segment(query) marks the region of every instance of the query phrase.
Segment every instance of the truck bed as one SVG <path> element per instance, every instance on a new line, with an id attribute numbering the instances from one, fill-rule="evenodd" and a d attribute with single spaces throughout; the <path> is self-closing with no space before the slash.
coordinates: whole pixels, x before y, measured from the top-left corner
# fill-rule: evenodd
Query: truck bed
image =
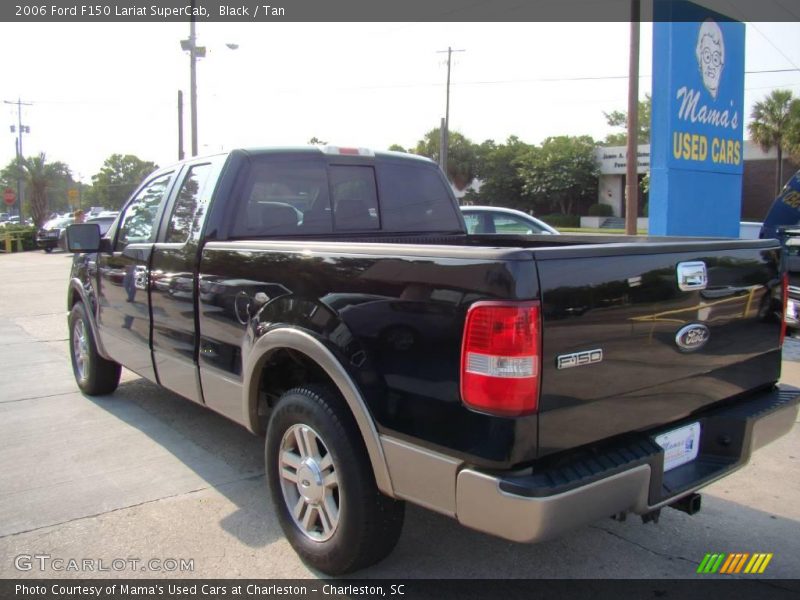
<path id="1" fill-rule="evenodd" d="M 551 454 L 678 421 L 711 406 L 775 383 L 780 375 L 780 326 L 773 297 L 780 286 L 778 245 L 770 240 L 715 240 L 605 236 L 494 236 L 462 235 L 425 236 L 363 236 L 332 240 L 245 240 L 209 243 L 203 251 L 201 278 L 223 287 L 230 281 L 229 297 L 242 293 L 242 280 L 248 280 L 248 291 L 279 282 L 288 291 L 269 303 L 259 316 L 266 324 L 306 318 L 286 315 L 304 301 L 310 310 L 320 306 L 347 329 L 347 343 L 309 321 L 302 324 L 338 347 L 355 379 L 361 382 L 373 414 L 385 432 L 422 439 L 432 447 L 456 452 L 472 463 L 497 468 L 517 467 Z M 539 414 L 512 419 L 480 414 L 462 407 L 458 390 L 460 350 L 466 310 L 475 300 L 540 300 L 542 311 L 542 361 Z M 201 341 L 215 349 L 199 355 L 231 357 L 243 341 L 239 327 L 223 326 L 222 314 L 201 313 Z M 709 269 L 707 290 L 686 292 L 677 289 L 676 264 L 703 260 Z M 705 324 L 711 333 L 707 345 L 696 352 L 683 352 L 676 344 L 676 332 L 689 323 Z M 600 349 L 603 361 L 571 369 L 558 369 L 559 357 Z M 365 357 L 362 365 L 353 365 L 352 354 Z"/>

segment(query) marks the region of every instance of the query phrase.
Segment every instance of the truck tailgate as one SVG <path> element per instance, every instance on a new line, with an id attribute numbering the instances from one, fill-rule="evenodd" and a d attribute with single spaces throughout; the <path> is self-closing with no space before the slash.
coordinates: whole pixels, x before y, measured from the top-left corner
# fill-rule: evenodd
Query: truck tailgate
<path id="1" fill-rule="evenodd" d="M 727 248 L 718 243 L 679 252 L 648 252 L 646 245 L 630 248 L 616 256 L 610 248 L 600 255 L 536 252 L 542 297 L 543 340 L 542 345 L 542 380 L 539 428 L 539 456 L 543 456 L 628 432 L 654 428 L 678 421 L 710 405 L 775 382 L 780 376 L 780 296 L 781 284 L 778 248 L 750 247 L 734 240 Z M 708 280 L 705 289 L 681 290 L 678 284 L 678 264 L 704 262 Z"/>

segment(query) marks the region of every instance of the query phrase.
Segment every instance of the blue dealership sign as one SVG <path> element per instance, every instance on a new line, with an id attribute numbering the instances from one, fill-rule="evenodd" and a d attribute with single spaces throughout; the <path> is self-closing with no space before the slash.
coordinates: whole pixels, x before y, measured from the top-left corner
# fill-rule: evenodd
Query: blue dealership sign
<path id="1" fill-rule="evenodd" d="M 655 235 L 720 236 L 738 237 L 741 206 L 741 183 L 743 168 L 743 131 L 745 116 L 743 104 L 745 25 L 690 2 L 655 0 L 655 21 L 653 25 L 653 70 L 649 231 Z"/>

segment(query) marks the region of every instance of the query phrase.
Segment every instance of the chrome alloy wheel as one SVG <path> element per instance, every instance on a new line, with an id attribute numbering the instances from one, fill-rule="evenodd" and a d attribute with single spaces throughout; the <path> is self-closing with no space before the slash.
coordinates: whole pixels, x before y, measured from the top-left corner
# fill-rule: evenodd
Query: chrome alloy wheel
<path id="1" fill-rule="evenodd" d="M 75 319 L 73 328 L 72 349 L 74 360 L 78 378 L 81 382 L 85 382 L 88 377 L 90 359 L 88 334 L 83 319 Z"/>
<path id="2" fill-rule="evenodd" d="M 294 424 L 286 431 L 281 442 L 278 464 L 283 498 L 295 524 L 301 532 L 313 541 L 322 542 L 331 538 L 337 529 L 340 511 L 340 501 L 338 475 L 332 456 L 320 436 L 309 426 L 302 424 Z"/>

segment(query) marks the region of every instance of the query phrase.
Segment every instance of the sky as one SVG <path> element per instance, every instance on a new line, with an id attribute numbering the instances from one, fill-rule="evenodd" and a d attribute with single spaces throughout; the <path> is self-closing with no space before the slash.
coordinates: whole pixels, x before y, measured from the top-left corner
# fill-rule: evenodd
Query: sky
<path id="1" fill-rule="evenodd" d="M 210 154 L 238 147 L 306 144 L 313 136 L 335 145 L 385 149 L 393 143 L 411 147 L 445 115 L 446 47 L 465 51 L 453 54 L 449 125 L 477 143 L 490 139 L 500 142 L 512 134 L 529 143 L 539 143 L 548 136 L 588 134 L 599 140 L 615 130 L 607 126 L 603 113 L 627 108 L 629 23 L 318 23 L 200 23 L 197 28 L 198 44 L 207 47 L 207 56 L 198 62 L 199 154 Z M 23 124 L 31 128 L 22 140 L 25 156 L 45 151 L 48 159 L 68 163 L 76 179 L 88 183 L 111 153 L 134 154 L 163 166 L 177 161 L 177 90 L 185 91 L 185 148 L 189 149 L 189 60 L 178 42 L 188 37 L 188 23 L 0 23 L 0 88 L 3 100 L 33 102 L 23 108 Z M 800 23 L 747 23 L 745 71 L 790 70 L 782 72 L 745 74 L 745 111 L 776 88 L 785 88 L 800 96 Z M 17 123 L 17 105 L 3 104 L 0 134 L 0 165 L 5 165 L 15 156 L 15 136 L 8 127 Z M 641 24 L 640 97 L 651 90 L 652 24 Z"/>

